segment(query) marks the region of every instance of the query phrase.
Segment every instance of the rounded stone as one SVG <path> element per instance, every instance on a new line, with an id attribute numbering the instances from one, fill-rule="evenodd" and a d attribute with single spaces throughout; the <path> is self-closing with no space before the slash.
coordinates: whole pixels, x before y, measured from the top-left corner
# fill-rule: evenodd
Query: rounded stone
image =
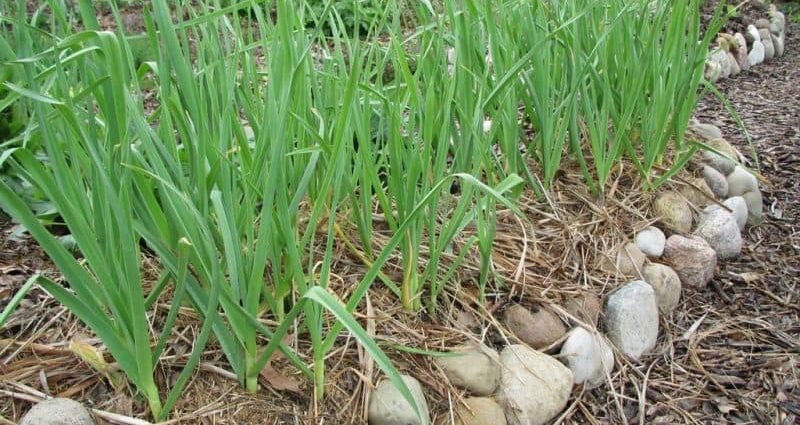
<path id="1" fill-rule="evenodd" d="M 507 423 L 502 407 L 491 398 L 483 397 L 471 397 L 463 400 L 465 405 L 459 404 L 454 413 L 452 423 L 449 415 L 444 416 L 438 422 L 439 425 L 450 425 L 451 423 L 457 425 L 506 425 Z"/>
<path id="2" fill-rule="evenodd" d="M 691 185 L 686 185 L 682 186 L 680 192 L 688 202 L 697 207 L 702 207 L 706 205 L 710 202 L 710 199 L 714 199 L 714 193 L 703 178 L 692 178 L 688 180 Z"/>
<path id="3" fill-rule="evenodd" d="M 430 423 L 429 412 L 421 384 L 413 377 L 406 375 L 401 375 L 401 379 L 405 382 L 421 414 L 423 421 L 418 417 L 413 408 L 391 381 L 387 380 L 382 381 L 372 393 L 370 397 L 368 413 L 368 421 L 370 425 L 421 425 Z"/>
<path id="4" fill-rule="evenodd" d="M 546 347 L 550 345 L 559 339 L 566 333 L 567 329 L 559 317 L 542 306 L 538 306 L 535 311 L 531 311 L 519 304 L 515 304 L 506 310 L 504 316 L 504 322 L 507 328 L 522 341 L 534 348 L 539 349 Z"/>
<path id="5" fill-rule="evenodd" d="M 570 331 L 565 342 L 562 346 L 560 353 L 561 359 L 572 372 L 574 384 L 584 383 L 588 390 L 604 383 L 607 374 L 610 374 L 614 366 L 614 354 L 610 346 L 599 333 L 592 333 L 581 327 L 576 327 Z"/>
<path id="6" fill-rule="evenodd" d="M 771 37 L 774 48 L 776 57 L 782 57 L 785 51 L 785 35 L 782 33 L 778 35 L 772 33 Z"/>
<path id="7" fill-rule="evenodd" d="M 687 233 L 691 231 L 692 223 L 692 214 L 691 209 L 688 203 L 680 194 L 671 191 L 667 191 L 660 194 L 656 199 L 654 203 L 654 213 L 661 218 L 661 222 L 669 229 L 675 232 L 682 233 Z"/>
<path id="8" fill-rule="evenodd" d="M 717 208 L 704 213 L 696 231 L 696 234 L 705 239 L 717 254 L 718 258 L 727 259 L 734 258 L 740 255 L 742 247 L 742 240 L 739 227 L 733 214 L 721 208 Z"/>
<path id="9" fill-rule="evenodd" d="M 751 45 L 751 49 L 748 54 L 748 62 L 751 67 L 760 64 L 764 62 L 765 58 L 766 50 L 764 45 L 761 40 L 754 40 Z"/>
<path id="10" fill-rule="evenodd" d="M 745 200 L 748 211 L 748 216 L 747 223 L 753 225 L 760 224 L 763 220 L 763 201 L 761 192 L 757 189 L 743 194 L 740 196 Z"/>
<path id="11" fill-rule="evenodd" d="M 702 123 L 693 118 L 690 124 L 690 130 L 697 136 L 705 140 L 709 140 L 720 139 L 723 137 L 721 130 L 716 126 L 712 124 Z"/>
<path id="12" fill-rule="evenodd" d="M 681 284 L 680 279 L 676 272 L 671 268 L 663 264 L 653 263 L 645 265 L 643 272 L 643 278 L 654 290 L 659 311 L 663 314 L 668 314 L 676 308 L 680 299 L 681 291 Z"/>
<path id="13" fill-rule="evenodd" d="M 772 39 L 771 34 L 768 28 L 759 29 L 759 34 L 761 38 L 761 41 L 764 46 L 765 60 L 772 59 L 775 57 L 775 53 L 774 44 L 772 43 Z"/>
<path id="14" fill-rule="evenodd" d="M 637 280 L 628 283 L 610 294 L 606 303 L 604 322 L 607 335 L 622 353 L 636 361 L 644 354 L 655 347 L 659 329 L 659 314 L 654 289 L 644 281 Z"/>
<path id="15" fill-rule="evenodd" d="M 729 186 L 728 196 L 740 196 L 750 191 L 758 190 L 758 182 L 756 177 L 741 166 L 736 166 L 732 172 L 727 176 L 728 188 Z"/>
<path id="16" fill-rule="evenodd" d="M 565 308 L 568 313 L 577 319 L 585 323 L 593 326 L 596 325 L 602 308 L 600 300 L 595 294 L 588 292 L 584 292 L 579 295 L 569 298 L 565 303 Z"/>
<path id="17" fill-rule="evenodd" d="M 725 200 L 722 204 L 730 209 L 733 215 L 740 230 L 744 229 L 747 222 L 748 214 L 748 207 L 747 203 L 743 197 L 739 196 L 735 196 Z"/>
<path id="18" fill-rule="evenodd" d="M 601 257 L 600 264 L 601 269 L 608 273 L 619 273 L 625 276 L 638 276 L 644 263 L 646 260 L 646 256 L 635 243 L 627 243 L 616 249 L 610 256 L 605 256 Z M 613 263 L 611 258 L 614 258 Z"/>
<path id="19" fill-rule="evenodd" d="M 466 347 L 456 354 L 450 356 L 436 357 L 436 362 L 453 385 L 467 390 L 476 395 L 489 395 L 493 393 L 499 384 L 500 376 L 500 367 L 495 354 L 489 347 Z"/>
<path id="20" fill-rule="evenodd" d="M 31 408 L 23 417 L 20 422 L 20 425 L 94 425 L 95 422 L 90 411 L 80 403 L 71 399 L 61 398 L 53 398 L 38 403 Z"/>
<path id="21" fill-rule="evenodd" d="M 715 151 L 707 150 L 702 151 L 702 157 L 704 162 L 724 175 L 730 174 L 734 169 L 739 159 L 739 152 L 723 138 L 718 138 L 706 142 L 706 145 Z"/>
<path id="22" fill-rule="evenodd" d="M 695 235 L 684 236 L 680 235 L 673 235 L 667 239 L 664 254 L 662 258 L 670 264 L 672 268 L 678 275 L 683 285 L 695 287 L 703 287 L 713 278 L 717 260 L 716 251 L 702 238 Z"/>
<path id="23" fill-rule="evenodd" d="M 509 345 L 501 352 L 500 359 L 503 369 L 500 386 L 497 393 L 499 401 L 504 410 L 508 424 L 513 425 L 542 425 L 547 423 L 559 414 L 566 406 L 573 384 L 572 372 L 565 366 L 554 358 L 523 345 Z"/>
<path id="24" fill-rule="evenodd" d="M 652 226 L 649 226 L 636 234 L 635 239 L 636 246 L 645 254 L 651 257 L 660 257 L 663 253 L 666 237 L 662 231 L 656 227 Z"/>
<path id="25" fill-rule="evenodd" d="M 716 198 L 724 199 L 728 194 L 728 183 L 725 176 L 713 167 L 705 165 L 702 170 L 703 177 L 707 186 Z"/>

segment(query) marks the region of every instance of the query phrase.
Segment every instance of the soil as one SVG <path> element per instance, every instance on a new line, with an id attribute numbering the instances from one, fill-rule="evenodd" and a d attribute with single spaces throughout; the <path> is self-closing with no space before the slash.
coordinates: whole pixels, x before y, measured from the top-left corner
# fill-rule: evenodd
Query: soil
<path id="1" fill-rule="evenodd" d="M 764 223 L 746 228 L 743 256 L 719 264 L 715 279 L 704 289 L 684 288 L 680 305 L 670 317 L 663 317 L 658 347 L 635 365 L 619 358 L 610 384 L 591 391 L 576 388 L 560 423 L 616 424 L 689 423 L 793 424 L 800 421 L 800 209 L 800 25 L 789 24 L 786 55 L 717 84 L 744 125 L 744 131 L 719 99 L 709 94 L 700 103 L 695 117 L 720 127 L 725 137 L 745 153 L 757 152 L 749 165 L 760 167 L 765 207 Z M 537 227 L 530 230 L 531 247 L 520 236 L 520 226 L 511 216 L 500 216 L 495 264 L 510 286 L 491 288 L 485 308 L 474 302 L 476 291 L 468 282 L 477 273 L 468 266 L 462 273 L 465 285 L 445 292 L 439 312 L 428 317 L 405 314 L 392 296 L 376 286 L 359 318 L 375 334 L 398 368 L 423 382 L 433 414 L 443 418 L 465 394 L 449 386 L 428 357 L 391 349 L 396 344 L 438 351 L 484 336 L 485 343 L 500 349 L 512 339 L 498 322 L 503 310 L 513 303 L 563 305 L 564 299 L 587 290 L 605 296 L 619 281 L 596 274 L 594 252 L 618 243 L 648 223 L 645 212 L 647 200 L 635 178 L 620 169 L 613 190 L 599 206 L 584 191 L 578 177 L 565 172 L 554 194 L 556 211 L 533 198 L 522 205 Z M 316 404 L 311 386 L 279 358 L 265 374 L 258 394 L 246 394 L 225 369 L 224 360 L 213 345 L 207 350 L 201 365 L 172 414 L 178 423 L 229 424 L 309 423 L 364 423 L 367 394 L 382 376 L 354 341 L 343 336 L 326 365 L 328 380 L 325 399 Z M 114 388 L 107 378 L 76 357 L 68 347 L 72 339 L 98 344 L 77 320 L 43 291 L 34 288 L 0 333 L 0 423 L 15 423 L 42 394 L 75 398 L 96 409 L 124 416 L 113 423 L 134 423 L 134 418 L 147 419 L 145 404 L 127 387 Z M 12 224 L 3 219 L 0 252 L 0 300 L 7 300 L 33 273 L 42 272 L 57 279 L 59 275 L 41 250 L 30 239 L 9 239 Z M 182 353 L 188 348 L 182 336 L 197 332 L 191 317 L 182 317 L 171 345 L 175 359 L 164 361 L 157 375 L 163 388 L 178 375 Z M 357 260 L 343 251 L 336 270 L 344 285 L 364 271 Z M 296 343 L 300 352 L 309 352 L 301 337 Z M 749 8 L 746 13 L 764 13 Z"/>

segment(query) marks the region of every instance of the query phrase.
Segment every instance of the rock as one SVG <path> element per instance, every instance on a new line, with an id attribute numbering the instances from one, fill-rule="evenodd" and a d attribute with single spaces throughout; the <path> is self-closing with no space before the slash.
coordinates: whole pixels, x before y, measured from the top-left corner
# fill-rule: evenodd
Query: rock
<path id="1" fill-rule="evenodd" d="M 784 14 L 776 9 L 774 9 L 769 11 L 770 20 L 770 24 L 775 24 L 779 30 L 778 32 L 783 33 L 785 32 L 785 28 L 786 22 Z"/>
<path id="2" fill-rule="evenodd" d="M 654 213 L 661 218 L 661 222 L 669 229 L 675 232 L 682 233 L 687 233 L 691 231 L 692 223 L 692 212 L 688 203 L 682 196 L 675 192 L 667 191 L 659 195 L 654 202 Z"/>
<path id="3" fill-rule="evenodd" d="M 758 28 L 751 24 L 747 26 L 745 36 L 746 40 L 752 45 L 755 41 L 761 41 L 760 38 L 760 34 L 758 30 Z"/>
<path id="4" fill-rule="evenodd" d="M 766 29 L 759 29 L 759 34 L 761 37 L 761 41 L 764 46 L 765 50 L 765 60 L 771 59 L 775 57 L 775 53 L 774 46 L 772 42 L 772 38 L 769 30 L 765 28 Z"/>
<path id="5" fill-rule="evenodd" d="M 635 361 L 639 359 L 642 355 L 655 347 L 659 328 L 659 315 L 654 289 L 644 281 L 635 280 L 621 287 L 607 297 L 604 322 L 607 335 L 620 351 Z"/>
<path id="6" fill-rule="evenodd" d="M 728 62 L 730 65 L 730 75 L 733 76 L 740 74 L 741 70 L 741 69 L 738 64 L 738 62 L 735 56 L 732 52 L 730 52 L 730 51 L 726 53 L 728 57 Z"/>
<path id="7" fill-rule="evenodd" d="M 570 331 L 565 342 L 562 346 L 560 354 L 562 360 L 572 372 L 574 384 L 585 383 L 587 390 L 596 387 L 604 382 L 606 378 L 606 374 L 610 374 L 614 366 L 614 352 L 604 338 L 598 333 L 592 333 L 581 327 L 576 327 Z"/>
<path id="8" fill-rule="evenodd" d="M 762 29 L 769 28 L 770 22 L 769 20 L 762 18 L 756 20 L 754 24 L 757 29 Z"/>
<path id="9" fill-rule="evenodd" d="M 716 253 L 718 258 L 725 259 L 735 258 L 740 255 L 742 247 L 742 240 L 739 227 L 733 214 L 722 208 L 716 208 L 707 212 L 703 215 L 695 233 L 707 241 Z"/>
<path id="10" fill-rule="evenodd" d="M 698 236 L 693 235 L 685 237 L 680 235 L 673 235 L 667 239 L 663 259 L 667 261 L 678 275 L 683 285 L 695 287 L 704 287 L 713 277 L 716 266 L 717 256 L 713 248 L 703 239 Z"/>
<path id="11" fill-rule="evenodd" d="M 721 66 L 717 63 L 710 60 L 705 61 L 704 76 L 705 79 L 712 83 L 716 83 L 720 79 L 721 75 Z"/>
<path id="12" fill-rule="evenodd" d="M 778 36 L 784 33 L 784 29 L 780 26 L 780 23 L 776 21 L 773 21 L 769 23 L 769 28 L 768 26 L 769 31 L 772 36 Z"/>
<path id="13" fill-rule="evenodd" d="M 23 417 L 20 422 L 20 425 L 94 425 L 95 422 L 90 411 L 79 402 L 64 398 L 53 398 L 38 403 L 31 408 Z"/>
<path id="14" fill-rule="evenodd" d="M 748 209 L 747 204 L 744 198 L 740 196 L 737 196 L 726 199 L 722 204 L 729 209 L 735 220 L 739 229 L 742 230 L 747 222 L 748 216 Z M 715 204 L 706 208 L 705 212 L 707 213 L 715 209 L 722 209 L 720 206 Z"/>
<path id="15" fill-rule="evenodd" d="M 702 174 L 706 184 L 715 197 L 722 199 L 726 197 L 729 189 L 727 180 L 725 176 L 714 168 L 707 165 L 702 168 Z"/>
<path id="16" fill-rule="evenodd" d="M 747 223 L 753 225 L 760 224 L 763 220 L 763 201 L 761 193 L 758 189 L 741 194 L 747 205 L 748 213 L 748 218 Z"/>
<path id="17" fill-rule="evenodd" d="M 735 54 L 737 62 L 739 66 L 742 71 L 747 71 L 750 66 L 748 58 L 747 46 L 745 37 L 742 33 L 736 32 L 733 37 L 733 41 L 736 48 L 736 52 Z"/>
<path id="18" fill-rule="evenodd" d="M 546 347 L 558 340 L 565 334 L 567 330 L 565 326 L 558 316 L 543 307 L 539 306 L 534 313 L 517 303 L 506 310 L 504 317 L 504 322 L 507 328 L 513 333 L 522 341 L 534 348 L 538 349 Z"/>
<path id="19" fill-rule="evenodd" d="M 577 296 L 568 299 L 565 303 L 565 308 L 567 312 L 579 320 L 591 325 L 596 325 L 598 320 L 601 309 L 600 299 L 594 294 L 589 292 L 585 292 Z"/>
<path id="20" fill-rule="evenodd" d="M 416 379 L 407 375 L 400 375 L 408 388 L 425 422 L 420 421 L 413 408 L 389 380 L 383 380 L 372 393 L 370 397 L 368 413 L 368 421 L 370 425 L 422 425 L 430 422 L 428 406 L 424 396 L 422 387 Z"/>
<path id="21" fill-rule="evenodd" d="M 507 423 L 502 407 L 491 398 L 481 397 L 471 397 L 463 400 L 466 406 L 459 404 L 453 418 L 454 425 L 506 425 Z M 438 421 L 438 425 L 451 425 L 449 414 Z"/>
<path id="22" fill-rule="evenodd" d="M 638 276 L 646 259 L 646 255 L 633 243 L 628 243 L 616 249 L 610 256 L 605 256 L 601 257 L 600 268 L 608 273 L 619 273 L 625 276 Z M 611 261 L 612 256 L 615 259 Z"/>
<path id="23" fill-rule="evenodd" d="M 715 196 L 703 178 L 692 178 L 688 180 L 693 186 L 685 185 L 681 187 L 680 192 L 688 202 L 697 207 L 702 207 L 708 204 Z"/>
<path id="24" fill-rule="evenodd" d="M 739 152 L 724 139 L 720 138 L 708 141 L 706 145 L 715 151 L 707 150 L 702 150 L 702 159 L 710 166 L 726 176 L 732 172 L 736 166 L 739 159 Z"/>
<path id="25" fill-rule="evenodd" d="M 785 49 L 785 35 L 782 33 L 778 35 L 773 34 L 771 35 L 776 57 L 779 57 L 783 56 Z"/>
<path id="26" fill-rule="evenodd" d="M 465 347 L 459 354 L 443 357 L 437 357 L 435 361 L 441 367 L 451 384 L 469 391 L 477 395 L 489 395 L 493 393 L 499 384 L 500 376 L 500 367 L 496 358 L 497 354 L 487 347 Z"/>
<path id="27" fill-rule="evenodd" d="M 741 166 L 736 166 L 732 173 L 727 176 L 728 188 L 729 186 L 728 195 L 731 196 L 740 196 L 745 193 L 755 190 L 758 190 L 758 182 L 756 177 Z"/>
<path id="28" fill-rule="evenodd" d="M 689 127 L 692 132 L 697 136 L 707 141 L 718 139 L 722 139 L 722 133 L 720 129 L 716 126 L 711 124 L 701 123 L 693 118 Z"/>
<path id="29" fill-rule="evenodd" d="M 766 53 L 765 46 L 760 40 L 755 40 L 757 41 L 752 42 L 752 46 L 750 51 L 748 54 L 748 60 L 750 67 L 757 65 L 764 62 Z"/>
<path id="30" fill-rule="evenodd" d="M 655 226 L 649 226 L 648 227 L 637 233 L 635 239 L 636 246 L 645 254 L 652 257 L 660 257 L 663 253 L 666 238 L 663 232 Z"/>
<path id="31" fill-rule="evenodd" d="M 523 345 L 509 345 L 500 353 L 500 360 L 503 367 L 501 382 L 498 392 L 499 401 L 505 412 L 508 425 L 543 425 L 558 415 L 566 406 L 573 384 L 573 378 L 570 370 L 554 358 Z"/>
<path id="32" fill-rule="evenodd" d="M 716 63 L 720 66 L 720 79 L 728 78 L 731 74 L 731 66 L 730 62 L 728 58 L 727 52 L 720 48 L 716 48 L 711 51 L 709 56 L 709 60 Z"/>
<path id="33" fill-rule="evenodd" d="M 663 314 L 668 314 L 674 310 L 680 300 L 681 290 L 681 284 L 680 279 L 676 272 L 671 268 L 663 264 L 652 263 L 646 265 L 643 272 L 643 276 L 645 280 L 654 290 L 657 304 L 659 311 Z"/>

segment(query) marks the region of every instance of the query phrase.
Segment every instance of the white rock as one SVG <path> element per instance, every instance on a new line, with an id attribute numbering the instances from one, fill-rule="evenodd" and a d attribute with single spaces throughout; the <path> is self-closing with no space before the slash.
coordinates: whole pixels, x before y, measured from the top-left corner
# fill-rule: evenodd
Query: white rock
<path id="1" fill-rule="evenodd" d="M 720 78 L 724 79 L 729 77 L 732 71 L 730 62 L 728 56 L 727 52 L 719 48 L 715 48 L 711 53 L 708 59 L 713 62 L 718 64 L 720 68 Z"/>
<path id="2" fill-rule="evenodd" d="M 636 280 L 627 284 L 610 294 L 607 300 L 605 308 L 605 327 L 608 337 L 617 347 L 620 351 L 634 360 L 638 360 L 641 356 L 655 347 L 659 328 L 659 313 L 654 290 L 649 284 L 640 280 Z"/>
<path id="3" fill-rule="evenodd" d="M 666 238 L 663 232 L 655 226 L 649 226 L 636 234 L 635 239 L 636 246 L 645 254 L 652 257 L 659 257 L 663 254 Z"/>
<path id="4" fill-rule="evenodd" d="M 748 211 L 748 224 L 755 225 L 761 223 L 763 220 L 763 201 L 761 193 L 758 189 L 740 195 L 743 197 L 747 205 Z"/>
<path id="5" fill-rule="evenodd" d="M 643 272 L 643 278 L 654 290 L 659 311 L 663 314 L 667 314 L 674 310 L 680 299 L 682 286 L 678 274 L 671 268 L 663 264 L 652 263 L 645 266 Z"/>
<path id="6" fill-rule="evenodd" d="M 94 425 L 95 422 L 90 411 L 79 402 L 64 398 L 53 398 L 38 403 L 31 408 L 20 421 L 20 425 Z"/>
<path id="7" fill-rule="evenodd" d="M 709 60 L 705 61 L 704 78 L 708 81 L 712 83 L 716 83 L 720 79 L 721 75 L 721 69 L 720 65 L 713 61 Z"/>
<path id="8" fill-rule="evenodd" d="M 757 40 L 752 42 L 751 50 L 748 54 L 748 60 L 751 67 L 759 64 L 764 62 L 766 53 L 764 44 L 759 40 Z"/>
<path id="9" fill-rule="evenodd" d="M 759 29 L 759 34 L 761 37 L 761 41 L 764 46 L 765 50 L 765 60 L 771 59 L 775 57 L 775 51 L 770 32 L 768 29 L 764 28 L 765 29 Z"/>
<path id="10" fill-rule="evenodd" d="M 747 204 L 744 198 L 740 196 L 734 196 L 724 201 L 723 205 L 730 209 L 740 230 L 743 230 L 748 218 L 748 209 Z M 722 207 L 716 205 L 712 205 L 706 208 L 706 212 L 707 212 L 713 209 L 718 209 Z"/>
<path id="11" fill-rule="evenodd" d="M 483 131 L 484 133 L 488 133 L 491 131 L 493 123 L 491 120 L 484 120 L 483 123 Z"/>
<path id="12" fill-rule="evenodd" d="M 718 257 L 724 259 L 734 258 L 740 255 L 742 247 L 742 240 L 739 227 L 733 214 L 721 208 L 716 208 L 705 213 L 702 217 L 695 233 L 707 241 L 710 246 L 714 249 Z"/>
<path id="13" fill-rule="evenodd" d="M 572 372 L 565 366 L 554 358 L 523 345 L 509 345 L 501 352 L 500 359 L 503 369 L 500 387 L 497 394 L 499 401 L 505 412 L 508 425 L 543 425 L 558 415 L 566 406 L 573 384 Z"/>
<path id="14" fill-rule="evenodd" d="M 400 375 L 408 388 L 421 414 L 423 421 L 417 416 L 413 408 L 389 380 L 382 381 L 372 393 L 370 399 L 368 413 L 368 421 L 370 425 L 421 425 L 430 423 L 428 406 L 424 396 L 422 387 L 416 379 L 407 375 Z"/>
<path id="15" fill-rule="evenodd" d="M 703 177 L 707 185 L 716 198 L 725 198 L 727 195 L 729 190 L 727 180 L 725 176 L 713 167 L 707 165 L 702 168 Z"/>
<path id="16" fill-rule="evenodd" d="M 585 383 L 587 390 L 596 387 L 606 381 L 606 375 L 612 372 L 614 365 L 614 356 L 613 351 L 609 345 L 599 333 L 592 333 L 581 327 L 576 327 L 570 331 L 561 349 L 560 356 L 572 372 L 574 384 Z"/>
<path id="17" fill-rule="evenodd" d="M 747 26 L 746 30 L 746 34 L 745 36 L 748 42 L 752 43 L 756 41 L 761 41 L 760 33 L 759 33 L 758 29 L 754 24 L 753 26 L 752 24 Z"/>
<path id="18" fill-rule="evenodd" d="M 758 182 L 756 177 L 741 166 L 736 166 L 732 173 L 727 176 L 728 188 L 728 196 L 740 196 L 747 192 L 758 190 Z"/>
<path id="19" fill-rule="evenodd" d="M 489 395 L 493 393 L 499 384 L 500 376 L 500 366 L 497 359 L 497 354 L 487 347 L 468 347 L 458 354 L 444 357 L 437 357 L 435 361 L 441 367 L 445 374 L 453 385 L 470 391 L 476 395 Z"/>

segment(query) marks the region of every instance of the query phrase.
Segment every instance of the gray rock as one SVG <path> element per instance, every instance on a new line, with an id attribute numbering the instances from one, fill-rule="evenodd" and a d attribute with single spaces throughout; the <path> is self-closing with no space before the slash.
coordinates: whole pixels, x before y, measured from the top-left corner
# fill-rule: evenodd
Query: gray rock
<path id="1" fill-rule="evenodd" d="M 579 320 L 590 325 L 596 325 L 602 308 L 600 300 L 595 294 L 589 292 L 585 292 L 570 298 L 565 303 L 565 308 L 567 312 Z"/>
<path id="2" fill-rule="evenodd" d="M 731 74 L 731 64 L 729 60 L 727 52 L 720 48 L 716 48 L 709 54 L 709 61 L 716 63 L 720 66 L 720 78 L 723 79 L 728 78 Z"/>
<path id="3" fill-rule="evenodd" d="M 770 21 L 766 19 L 762 18 L 756 20 L 754 24 L 757 29 L 764 29 L 769 28 Z"/>
<path id="4" fill-rule="evenodd" d="M 619 350 L 632 359 L 636 361 L 644 354 L 655 347 L 659 328 L 659 314 L 654 289 L 644 281 L 637 280 L 628 283 L 610 294 L 606 303 L 604 323 L 607 335 L 611 341 Z"/>
<path id="5" fill-rule="evenodd" d="M 776 57 L 779 57 L 783 56 L 785 49 L 785 35 L 782 33 L 778 35 L 773 34 L 771 35 Z"/>
<path id="6" fill-rule="evenodd" d="M 619 273 L 625 276 L 638 276 L 646 259 L 646 255 L 633 243 L 628 243 L 615 249 L 610 255 L 601 257 L 600 264 L 601 269 L 608 273 Z"/>
<path id="7" fill-rule="evenodd" d="M 748 54 L 748 60 L 750 67 L 755 66 L 764 62 L 766 54 L 766 50 L 764 45 L 761 40 L 757 40 L 752 42 L 750 50 Z"/>
<path id="8" fill-rule="evenodd" d="M 769 11 L 770 21 L 771 24 L 775 24 L 780 33 L 784 33 L 786 24 L 785 15 L 781 12 L 775 9 Z"/>
<path id="9" fill-rule="evenodd" d="M 567 329 L 559 317 L 542 306 L 540 306 L 533 312 L 520 305 L 516 304 L 506 310 L 504 316 L 504 322 L 507 328 L 513 333 L 522 341 L 534 348 L 538 349 L 546 347 L 558 340 L 566 333 Z"/>
<path id="10" fill-rule="evenodd" d="M 747 223 L 753 225 L 760 224 L 763 220 L 763 201 L 761 193 L 758 189 L 741 194 L 747 205 L 748 211 L 748 218 Z"/>
<path id="11" fill-rule="evenodd" d="M 659 310 L 663 314 L 668 314 L 674 310 L 680 300 L 681 290 L 681 284 L 680 279 L 676 272 L 671 268 L 663 264 L 653 263 L 646 265 L 643 272 L 643 276 L 646 282 L 653 288 Z"/>
<path id="12" fill-rule="evenodd" d="M 710 82 L 714 83 L 718 82 L 721 77 L 721 73 L 722 71 L 721 66 L 717 63 L 708 59 L 705 63 L 704 72 L 704 78 Z"/>
<path id="13" fill-rule="evenodd" d="M 730 73 L 731 76 L 735 76 L 739 74 L 740 74 L 741 70 L 736 57 L 731 51 L 728 51 L 727 54 L 731 72 Z"/>
<path id="14" fill-rule="evenodd" d="M 465 406 L 459 404 L 454 414 L 453 423 L 456 425 L 506 425 L 507 423 L 502 407 L 491 398 L 481 397 L 471 397 L 464 399 Z M 449 415 L 436 422 L 440 425 L 451 425 Z"/>
<path id="15" fill-rule="evenodd" d="M 745 36 L 746 40 L 752 45 L 755 41 L 761 41 L 760 34 L 757 27 L 756 26 L 751 24 L 747 26 Z"/>
<path id="16" fill-rule="evenodd" d="M 739 159 L 739 152 L 725 140 L 720 138 L 711 140 L 706 143 L 707 146 L 715 150 L 716 152 L 708 150 L 702 151 L 702 159 L 710 166 L 726 176 L 732 172 L 736 166 Z"/>
<path id="17" fill-rule="evenodd" d="M 766 29 L 759 29 L 759 34 L 761 37 L 761 41 L 764 46 L 765 50 L 765 60 L 771 59 L 775 57 L 775 51 L 774 46 L 772 42 L 772 38 L 769 30 L 765 28 Z"/>
<path id="18" fill-rule="evenodd" d="M 667 239 L 664 254 L 662 258 L 670 264 L 673 269 L 678 275 L 683 285 L 695 287 L 704 287 L 713 277 L 715 271 L 717 258 L 715 251 L 705 240 L 698 236 L 692 235 L 686 237 L 679 235 L 673 235 Z"/>
<path id="19" fill-rule="evenodd" d="M 560 351 L 561 359 L 572 372 L 574 384 L 584 383 L 587 389 L 596 387 L 604 382 L 607 374 L 610 374 L 614 366 L 614 356 L 613 351 L 605 339 L 598 333 L 592 333 L 581 327 L 576 327 L 570 331 Z"/>
<path id="20" fill-rule="evenodd" d="M 717 208 L 704 213 L 702 217 L 695 233 L 707 241 L 710 246 L 715 250 L 718 258 L 725 259 L 735 258 L 741 254 L 742 244 L 742 240 L 739 227 L 733 214 L 722 208 Z"/>
<path id="21" fill-rule="evenodd" d="M 20 421 L 20 425 L 94 425 L 95 422 L 90 411 L 79 402 L 64 398 L 53 398 L 38 403 L 29 410 Z"/>
<path id="22" fill-rule="evenodd" d="M 542 425 L 547 423 L 559 414 L 566 406 L 573 384 L 573 379 L 571 371 L 557 360 L 543 353 L 538 352 L 524 345 L 509 345 L 501 352 L 500 357 L 503 370 L 500 386 L 497 393 L 499 401 L 505 412 L 508 425 Z"/>
<path id="23" fill-rule="evenodd" d="M 652 226 L 648 226 L 648 227 L 637 233 L 635 239 L 636 246 L 645 254 L 652 257 L 660 257 L 663 253 L 666 237 L 662 231 L 656 227 Z"/>
<path id="24" fill-rule="evenodd" d="M 756 177 L 741 166 L 736 166 L 732 173 L 727 176 L 728 186 L 729 187 L 728 196 L 740 196 L 747 192 L 758 190 L 758 182 Z"/>
<path id="25" fill-rule="evenodd" d="M 660 194 L 656 199 L 653 206 L 655 214 L 660 217 L 660 221 L 670 230 L 680 233 L 687 233 L 691 231 L 693 217 L 691 209 L 688 203 L 680 194 L 671 191 L 667 191 Z"/>
<path id="26" fill-rule="evenodd" d="M 500 367 L 495 354 L 489 347 L 466 347 L 454 356 L 439 357 L 435 360 L 453 385 L 467 390 L 477 395 L 489 395 L 493 393 L 499 384 L 500 376 Z"/>
<path id="27" fill-rule="evenodd" d="M 707 141 L 716 139 L 720 139 L 723 137 L 720 129 L 716 126 L 712 124 L 702 123 L 694 119 L 690 123 L 690 130 L 697 136 Z"/>
<path id="28" fill-rule="evenodd" d="M 740 230 L 744 229 L 746 223 L 748 218 L 748 209 L 747 204 L 744 198 L 740 196 L 737 196 L 726 199 L 722 204 L 729 209 L 730 209 Z M 711 205 L 704 211 L 707 212 L 716 209 L 720 209 L 721 207 L 717 205 Z"/>
<path id="29" fill-rule="evenodd" d="M 368 413 L 368 421 L 370 425 L 417 425 L 428 424 L 430 420 L 428 407 L 424 395 L 422 387 L 416 379 L 407 375 L 400 375 L 408 388 L 421 414 L 423 421 L 418 417 L 413 408 L 389 380 L 382 381 L 372 393 L 370 399 Z"/>
<path id="30" fill-rule="evenodd" d="M 713 167 L 705 165 L 702 170 L 703 177 L 707 185 L 715 197 L 722 199 L 728 195 L 728 183 L 725 176 Z"/>

